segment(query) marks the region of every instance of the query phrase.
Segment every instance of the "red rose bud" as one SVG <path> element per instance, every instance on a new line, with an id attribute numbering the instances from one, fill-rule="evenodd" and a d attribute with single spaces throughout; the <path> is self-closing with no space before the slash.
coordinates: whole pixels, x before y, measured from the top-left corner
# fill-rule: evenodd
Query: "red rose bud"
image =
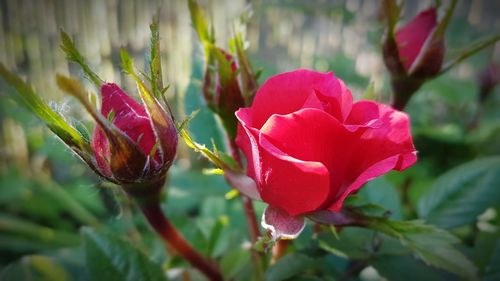
<path id="1" fill-rule="evenodd" d="M 163 179 L 175 156 L 177 144 L 177 133 L 172 120 L 168 118 L 171 122 L 165 126 L 153 126 L 151 115 L 144 106 L 135 101 L 114 83 L 106 83 L 101 86 L 102 104 L 101 113 L 130 139 L 132 146 L 123 147 L 99 126 L 95 128 L 92 139 L 92 145 L 96 162 L 100 171 L 104 176 L 125 184 L 134 183 L 142 183 L 149 180 Z M 171 144 L 167 147 L 159 144 L 159 139 L 167 140 Z"/>
<path id="2" fill-rule="evenodd" d="M 437 74 L 441 69 L 444 57 L 445 48 L 442 36 L 435 36 L 438 26 L 436 9 L 433 7 L 421 12 L 413 19 L 408 23 L 397 30 L 393 39 L 388 36 L 384 43 L 384 60 L 386 65 L 393 75 L 410 76 L 414 78 L 428 78 Z"/>
<path id="3" fill-rule="evenodd" d="M 443 38 L 435 38 L 434 33 L 436 32 L 438 24 L 437 19 L 436 9 L 432 7 L 420 13 L 411 21 L 408 24 L 397 30 L 395 35 L 398 48 L 399 56 L 408 74 L 420 77 L 430 77 L 436 74 L 440 71 L 443 62 L 445 46 Z"/>
<path id="4" fill-rule="evenodd" d="M 234 114 L 239 108 L 244 106 L 244 101 L 238 81 L 237 72 L 238 68 L 234 59 L 230 54 L 219 48 L 213 47 L 210 52 L 209 60 L 205 74 L 203 88 L 203 94 L 209 108 L 214 112 L 219 115 L 226 130 L 230 135 L 232 139 L 236 136 L 237 120 Z"/>
<path id="5" fill-rule="evenodd" d="M 393 107 L 399 110 L 403 110 L 411 97 L 421 86 L 425 81 L 437 75 L 441 70 L 443 62 L 445 49 L 443 36 L 445 28 L 451 14 L 452 9 L 449 10 L 446 18 L 442 23 L 438 23 L 436 9 L 433 7 L 421 12 L 413 19 L 405 25 L 399 28 L 394 33 L 392 29 L 394 24 L 389 23 L 389 30 L 383 44 L 383 53 L 384 61 L 392 76 L 391 82 L 394 94 Z M 399 10 L 395 15 L 391 15 L 391 18 L 396 19 L 399 15 Z"/>
<path id="6" fill-rule="evenodd" d="M 483 103 L 488 97 L 492 91 L 500 81 L 500 64 L 491 64 L 479 74 L 478 78 L 478 82 L 480 90 L 480 102 Z"/>

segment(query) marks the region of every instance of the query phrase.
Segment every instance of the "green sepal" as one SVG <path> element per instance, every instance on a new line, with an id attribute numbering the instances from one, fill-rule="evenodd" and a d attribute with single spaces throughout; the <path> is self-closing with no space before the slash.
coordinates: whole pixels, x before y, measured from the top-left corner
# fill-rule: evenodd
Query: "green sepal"
<path id="1" fill-rule="evenodd" d="M 230 45 L 234 45 L 234 50 L 236 54 L 238 63 L 238 69 L 241 80 L 240 86 L 242 95 L 245 102 L 245 106 L 249 106 L 252 104 L 253 98 L 257 91 L 258 87 L 257 77 L 254 72 L 245 52 L 245 46 L 242 33 L 240 32 L 230 41 Z"/>
<path id="2" fill-rule="evenodd" d="M 84 153 L 90 152 L 90 145 L 86 138 L 77 129 L 72 126 L 58 113 L 51 109 L 49 105 L 42 100 L 35 92 L 31 85 L 25 82 L 15 74 L 6 69 L 4 65 L 0 62 L 0 76 L 2 76 L 4 80 L 16 90 L 17 96 L 23 105 L 45 123 L 49 128 L 53 132 L 66 144 L 72 149 Z"/>
<path id="3" fill-rule="evenodd" d="M 164 165 L 164 169 L 168 169 L 175 155 L 177 145 L 176 128 L 170 113 L 162 107 L 158 100 L 155 97 L 136 73 L 134 69 L 134 64 L 132 59 L 125 49 L 122 48 L 121 55 L 122 65 L 125 72 L 132 76 L 135 81 L 139 91 L 140 98 L 144 104 L 151 121 L 156 138 L 160 145 L 164 162 L 169 162 L 168 165 Z"/>
<path id="4" fill-rule="evenodd" d="M 402 7 L 402 3 L 398 5 L 396 0 L 384 0 L 383 3 L 384 14 L 387 20 L 388 34 L 389 37 L 392 38 L 394 37 L 394 31 L 397 24 L 400 18 L 401 11 Z"/>
<path id="5" fill-rule="evenodd" d="M 76 47 L 73 41 L 68 34 L 61 30 L 61 39 L 60 46 L 66 55 L 67 60 L 74 62 L 79 64 L 89 80 L 94 83 L 94 84 L 98 89 L 104 82 L 96 73 L 92 71 L 81 54 Z"/>
<path id="6" fill-rule="evenodd" d="M 196 0 L 188 0 L 188 6 L 190 13 L 191 21 L 196 32 L 201 42 L 204 46 L 209 45 L 215 43 L 214 31 L 209 31 L 208 24 L 203 10 L 200 6 Z"/>
<path id="7" fill-rule="evenodd" d="M 444 17 L 439 23 L 434 33 L 433 32 L 433 36 L 432 40 L 439 40 L 443 38 L 450 21 L 456 6 L 457 0 L 452 0 L 450 5 L 447 10 Z"/>
<path id="8" fill-rule="evenodd" d="M 150 56 L 150 60 L 151 90 L 154 96 L 158 99 L 161 95 L 161 91 L 163 88 L 162 72 L 161 65 L 161 59 L 159 37 L 159 29 L 158 14 L 153 20 L 153 21 L 150 25 L 151 37 Z"/>
<path id="9" fill-rule="evenodd" d="M 144 168 L 147 162 L 147 158 L 137 144 L 132 141 L 129 137 L 95 109 L 87 99 L 87 92 L 78 80 L 58 74 L 56 78 L 56 82 L 60 89 L 78 99 L 103 131 L 108 139 L 111 155 L 109 164 L 114 178 L 120 181 L 130 182 L 134 182 L 140 179 L 144 174 Z"/>

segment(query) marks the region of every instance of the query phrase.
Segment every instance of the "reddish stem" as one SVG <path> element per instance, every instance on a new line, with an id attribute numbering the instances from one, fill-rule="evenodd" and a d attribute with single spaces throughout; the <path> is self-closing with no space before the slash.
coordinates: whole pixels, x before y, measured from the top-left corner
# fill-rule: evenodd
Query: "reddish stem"
<path id="1" fill-rule="evenodd" d="M 250 239 L 253 246 L 257 242 L 261 234 L 257 220 L 255 211 L 252 200 L 246 195 L 240 194 L 243 205 L 248 228 L 249 229 Z M 252 249 L 252 261 L 255 267 L 258 280 L 263 280 L 263 276 L 261 259 L 258 252 Z M 228 143 L 229 151 L 237 163 L 242 167 L 242 161 L 239 152 L 238 148 L 235 142 L 232 138 L 228 136 Z"/>
<path id="2" fill-rule="evenodd" d="M 290 246 L 291 240 L 287 240 L 279 239 L 275 244 L 272 251 L 272 258 L 271 263 L 273 263 L 273 264 L 286 254 L 289 244 Z"/>
<path id="3" fill-rule="evenodd" d="M 224 280 L 218 268 L 209 260 L 201 256 L 183 237 L 170 222 L 161 209 L 158 201 L 151 201 L 146 204 L 141 204 L 140 206 L 144 215 L 150 224 L 161 237 L 168 246 L 173 249 L 185 259 L 193 266 L 199 270 L 209 279 L 215 281 Z"/>
<path id="4" fill-rule="evenodd" d="M 256 243 L 261 234 L 258 223 L 256 219 L 256 216 L 252 201 L 250 198 L 242 194 L 241 193 L 241 198 L 243 203 L 245 215 L 246 215 L 247 224 L 249 229 L 251 242 Z M 232 156 L 239 165 L 242 166 L 242 161 L 239 152 L 238 147 L 233 139 L 228 138 L 229 150 Z"/>
<path id="5" fill-rule="evenodd" d="M 406 77 L 396 77 L 391 80 L 391 84 L 393 92 L 393 96 L 392 107 L 398 110 L 403 111 L 411 98 L 416 91 L 421 87 L 425 80 L 421 79 L 412 78 Z"/>

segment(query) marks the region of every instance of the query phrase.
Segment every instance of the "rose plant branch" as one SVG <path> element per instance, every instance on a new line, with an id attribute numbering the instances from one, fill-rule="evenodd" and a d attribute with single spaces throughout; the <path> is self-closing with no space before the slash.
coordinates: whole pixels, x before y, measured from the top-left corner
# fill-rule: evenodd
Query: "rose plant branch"
<path id="1" fill-rule="evenodd" d="M 216 281 L 223 280 L 223 277 L 215 263 L 204 257 L 196 251 L 168 219 L 165 215 L 160 206 L 160 201 L 158 196 L 154 195 L 150 197 L 141 198 L 141 195 L 137 194 L 133 196 L 138 204 L 144 216 L 152 227 L 169 247 L 169 249 L 173 249 L 176 253 L 180 255 L 194 267 L 201 271 L 205 276 L 211 280 Z"/>
<path id="2" fill-rule="evenodd" d="M 250 102 L 258 86 L 250 64 L 246 57 L 241 34 L 236 34 L 233 40 L 234 44 L 235 56 L 215 45 L 215 37 L 213 31 L 209 31 L 208 24 L 203 11 L 196 1 L 191 0 L 187 2 L 190 11 L 192 24 L 204 49 L 206 65 L 202 89 L 203 96 L 209 109 L 220 118 L 222 124 L 227 138 L 229 153 L 240 167 L 242 167 L 242 163 L 238 148 L 235 142 L 237 127 L 237 120 L 234 114 L 239 108 Z M 242 193 L 241 198 L 252 244 L 256 243 L 261 235 L 257 221 L 253 205 L 252 200 Z M 252 259 L 256 268 L 260 273 L 261 263 L 257 253 L 252 249 Z"/>

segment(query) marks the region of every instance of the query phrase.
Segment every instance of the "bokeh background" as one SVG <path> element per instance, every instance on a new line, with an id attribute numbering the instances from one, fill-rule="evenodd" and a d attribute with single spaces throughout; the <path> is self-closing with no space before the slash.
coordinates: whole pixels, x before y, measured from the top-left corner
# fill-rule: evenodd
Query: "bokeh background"
<path id="1" fill-rule="evenodd" d="M 202 50 L 191 26 L 186 0 L 105 0 L 0 0 L 0 61 L 33 84 L 38 94 L 60 112 L 92 131 L 90 119 L 79 104 L 56 88 L 54 77 L 57 72 L 83 77 L 77 66 L 68 64 L 59 46 L 59 33 L 62 29 L 70 34 L 95 71 L 104 79 L 121 85 L 131 93 L 136 92 L 133 83 L 120 69 L 119 50 L 123 46 L 134 56 L 139 69 L 143 69 L 150 40 L 149 23 L 159 8 L 164 80 L 171 85 L 168 95 L 180 120 L 201 107 L 200 113 L 190 124 L 190 130 L 198 142 L 224 147 L 217 120 L 204 108 L 200 88 L 204 65 Z M 109 229 L 123 234 L 156 260 L 182 264 L 178 258 L 168 256 L 126 197 L 113 187 L 102 183 L 57 139 L 42 124 L 9 97 L 13 90 L 0 81 L 0 269 L 24 256 L 24 266 L 39 266 L 43 263 L 35 258 L 41 253 L 50 253 L 52 262 L 55 258 L 77 269 L 81 262 L 73 247 L 80 244 L 78 231 L 81 226 L 88 225 Z M 239 21 L 245 22 L 249 56 L 255 69 L 262 69 L 261 83 L 270 75 L 298 68 L 310 68 L 322 71 L 332 70 L 343 80 L 358 98 L 371 83 L 378 101 L 390 102 L 389 78 L 381 57 L 380 44 L 384 29 L 379 1 L 275 0 L 268 1 L 214 0 L 201 2 L 214 26 L 218 45 L 225 48 Z M 417 203 L 437 176 L 451 168 L 477 157 L 500 154 L 500 93 L 496 89 L 483 104 L 479 104 L 477 74 L 493 62 L 500 63 L 500 44 L 498 43 L 466 61 L 446 74 L 425 85 L 416 95 L 408 106 L 420 162 L 402 175 L 394 173 L 371 184 L 382 186 L 391 193 L 382 195 L 371 194 L 393 211 L 394 218 L 418 218 Z M 176 225 L 206 254 L 223 258 L 223 267 L 244 267 L 249 258 L 244 219 L 239 201 L 223 198 L 229 189 L 221 177 L 203 175 L 203 169 L 211 165 L 181 145 L 176 163 L 172 169 L 164 206 Z M 500 2 L 495 0 L 459 1 L 446 37 L 448 58 L 474 40 L 500 31 Z M 406 1 L 403 23 L 435 1 Z M 495 208 L 489 208 L 482 223 L 482 228 L 495 227 L 498 217 Z M 298 248 L 309 243 L 305 237 L 293 245 Z M 450 226 L 457 234 L 468 231 Z M 256 203 L 258 212 L 262 212 L 263 205 Z"/>

